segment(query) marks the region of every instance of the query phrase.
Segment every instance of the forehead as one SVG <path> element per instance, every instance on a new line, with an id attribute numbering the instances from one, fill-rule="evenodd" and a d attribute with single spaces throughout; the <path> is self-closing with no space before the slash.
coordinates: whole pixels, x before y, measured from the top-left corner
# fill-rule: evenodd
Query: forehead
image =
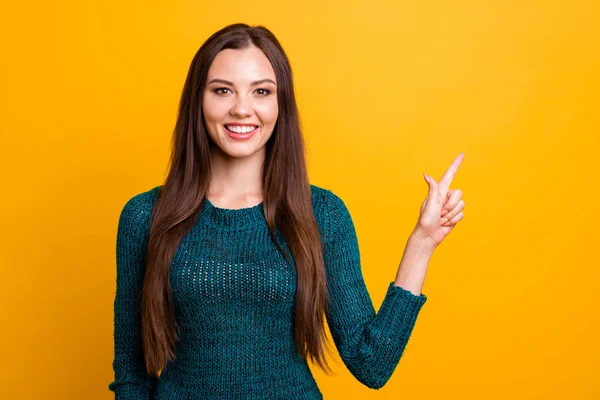
<path id="1" fill-rule="evenodd" d="M 244 49 L 225 49 L 219 52 L 213 61 L 208 72 L 207 81 L 217 78 L 226 79 L 238 84 L 245 84 L 251 81 L 269 78 L 276 82 L 275 72 L 270 62 L 264 53 L 257 47 L 252 46 Z"/>

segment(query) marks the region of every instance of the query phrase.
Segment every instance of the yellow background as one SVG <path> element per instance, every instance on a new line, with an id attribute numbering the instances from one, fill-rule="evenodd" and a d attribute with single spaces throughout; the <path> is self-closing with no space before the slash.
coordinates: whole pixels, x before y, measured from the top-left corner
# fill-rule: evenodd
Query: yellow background
<path id="1" fill-rule="evenodd" d="M 291 60 L 308 151 L 311 182 L 333 190 L 347 202 L 358 232 L 365 280 L 377 310 L 394 275 L 427 189 L 422 173 L 439 178 L 461 150 L 466 156 L 451 187 L 462 189 L 466 216 L 433 254 L 423 292 L 428 296 L 404 355 L 390 381 L 378 393 L 359 384 L 339 361 L 333 378 L 312 367 L 325 399 L 600 399 L 599 357 L 600 347 L 598 224 L 600 125 L 600 7 L 596 1 L 325 1 L 101 1 L 15 2 L 3 3 L 0 30 L 2 41 L 0 125 L 1 129 L 2 295 L 2 399 L 109 399 L 108 383 L 112 381 L 115 240 L 119 212 L 130 197 L 163 182 L 179 97 L 191 59 L 202 42 L 215 31 L 234 21 L 265 25 L 277 35 Z"/>

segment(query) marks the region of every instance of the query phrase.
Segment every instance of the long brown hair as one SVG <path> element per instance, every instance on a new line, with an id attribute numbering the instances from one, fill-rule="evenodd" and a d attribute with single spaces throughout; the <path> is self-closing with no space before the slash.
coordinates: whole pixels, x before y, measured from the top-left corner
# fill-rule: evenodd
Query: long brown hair
<path id="1" fill-rule="evenodd" d="M 310 356 L 327 374 L 329 369 L 323 350 L 329 351 L 325 335 L 324 314 L 329 301 L 323 257 L 321 239 L 311 204 L 311 190 L 306 169 L 305 150 L 293 85 L 291 65 L 276 37 L 265 27 L 238 23 L 227 26 L 210 36 L 199 49 L 192 60 L 182 92 L 173 136 L 169 170 L 154 207 L 146 256 L 146 268 L 142 297 L 142 336 L 146 370 L 151 376 L 158 376 L 169 360 L 175 358 L 175 344 L 179 339 L 169 278 L 170 264 L 180 241 L 192 227 L 204 207 L 211 172 L 209 139 L 202 114 L 202 101 L 209 67 L 218 53 L 225 49 L 242 49 L 254 45 L 263 51 L 273 67 L 277 79 L 278 117 L 273 133 L 266 144 L 266 154 L 263 167 L 264 212 L 271 238 L 284 257 L 291 261 L 276 240 L 275 226 L 288 244 L 297 269 L 297 285 L 294 314 L 294 340 L 297 349 L 305 361 Z"/>

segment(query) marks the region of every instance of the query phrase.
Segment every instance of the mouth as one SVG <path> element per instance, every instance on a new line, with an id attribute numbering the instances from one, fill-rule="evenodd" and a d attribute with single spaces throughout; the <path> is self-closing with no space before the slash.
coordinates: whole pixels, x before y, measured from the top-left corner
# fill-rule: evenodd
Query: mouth
<path id="1" fill-rule="evenodd" d="M 255 135 L 260 129 L 259 125 L 223 125 L 225 133 L 230 137 L 236 140 L 245 140 L 249 139 Z"/>
<path id="2" fill-rule="evenodd" d="M 229 131 L 230 132 L 237 134 L 246 134 L 252 132 L 258 128 L 258 125 L 229 125 L 225 124 L 227 125 L 223 125 L 225 129 Z"/>

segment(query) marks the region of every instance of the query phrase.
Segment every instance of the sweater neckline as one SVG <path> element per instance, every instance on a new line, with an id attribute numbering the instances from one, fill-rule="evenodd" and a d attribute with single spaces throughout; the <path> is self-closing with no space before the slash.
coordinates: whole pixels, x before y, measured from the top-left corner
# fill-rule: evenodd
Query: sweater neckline
<path id="1" fill-rule="evenodd" d="M 216 206 L 207 198 L 205 198 L 205 205 L 202 214 L 203 217 L 207 222 L 216 227 L 224 229 L 231 229 L 235 230 L 257 225 L 265 220 L 264 213 L 264 201 L 254 206 L 247 207 L 236 209 L 221 208 Z"/>

